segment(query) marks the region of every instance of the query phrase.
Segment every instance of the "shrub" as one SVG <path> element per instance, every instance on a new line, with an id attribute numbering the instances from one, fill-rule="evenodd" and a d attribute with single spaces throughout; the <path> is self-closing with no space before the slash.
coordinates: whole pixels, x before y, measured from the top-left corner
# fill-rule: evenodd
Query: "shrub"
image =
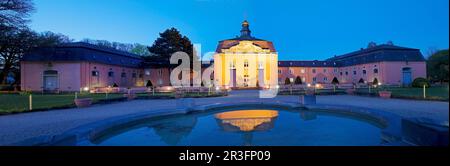
<path id="1" fill-rule="evenodd" d="M 114 82 L 113 87 L 117 87 L 119 86 L 115 83 Z"/>
<path id="2" fill-rule="evenodd" d="M 430 87 L 430 84 L 428 80 L 424 78 L 420 77 L 415 79 L 414 80 L 412 84 L 413 87 L 421 88 L 422 87 L 425 85 L 426 87 Z"/>
<path id="3" fill-rule="evenodd" d="M 358 81 L 358 83 L 363 84 L 364 83 L 364 79 L 363 78 L 359 78 L 361 79 Z"/>
<path id="4" fill-rule="evenodd" d="M 150 81 L 152 80 L 148 80 L 146 84 L 147 89 L 148 88 L 153 86 L 152 82 Z"/>
<path id="5" fill-rule="evenodd" d="M 378 83 L 379 83 L 377 78 L 374 79 L 372 84 L 374 85 L 378 85 Z"/>
<path id="6" fill-rule="evenodd" d="M 291 79 L 287 78 L 285 80 L 285 85 L 287 85 L 291 84 L 290 80 Z"/>
<path id="7" fill-rule="evenodd" d="M 339 82 L 337 78 L 335 76 L 332 81 L 332 84 L 336 84 L 334 85 L 339 84 Z"/>
<path id="8" fill-rule="evenodd" d="M 300 77 L 298 76 L 297 76 L 294 83 L 297 85 L 302 84 L 302 81 Z"/>

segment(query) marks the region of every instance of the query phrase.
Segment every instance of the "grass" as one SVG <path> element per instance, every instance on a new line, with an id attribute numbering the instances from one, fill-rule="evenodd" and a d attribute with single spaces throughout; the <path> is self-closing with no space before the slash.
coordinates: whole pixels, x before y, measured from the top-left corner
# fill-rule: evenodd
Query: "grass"
<path id="1" fill-rule="evenodd" d="M 345 90 L 343 89 L 334 89 L 336 90 L 330 89 L 316 89 L 315 93 L 318 95 L 327 95 L 344 94 L 345 92 Z M 305 90 L 292 90 L 292 93 L 288 90 L 284 91 L 281 91 L 277 94 L 282 95 L 303 95 L 305 94 Z"/>
<path id="2" fill-rule="evenodd" d="M 60 94 L 44 94 L 36 93 L 32 95 L 33 105 L 33 111 L 45 110 L 75 107 L 74 101 L 75 95 L 74 93 Z M 7 114 L 25 112 L 29 112 L 29 94 L 0 94 L 0 114 Z M 102 103 L 110 101 L 125 99 L 123 94 L 108 94 L 108 98 L 106 98 L 106 94 L 92 94 L 87 93 L 83 94 L 78 94 L 78 98 L 93 98 L 93 103 Z M 174 98 L 176 93 L 158 93 L 158 92 L 153 95 L 145 93 L 140 93 L 136 94 L 137 98 L 140 99 L 169 98 Z M 197 93 L 186 93 L 184 97 L 194 97 L 198 98 L 203 97 L 212 97 L 223 96 L 219 94 Z"/>
<path id="3" fill-rule="evenodd" d="M 423 96 L 423 88 L 403 87 L 396 87 L 384 88 L 385 91 L 386 90 L 391 91 L 391 96 L 394 98 L 404 98 L 413 99 L 430 100 L 437 100 L 448 101 L 449 99 L 449 87 L 447 86 L 439 86 L 437 87 L 431 87 L 426 89 L 426 98 L 424 99 Z M 369 95 L 376 96 L 378 95 L 378 91 L 382 90 L 384 89 L 379 88 L 372 88 L 369 94 L 369 89 L 367 88 L 358 88 L 356 91 L 357 94 L 364 95 Z"/>
<path id="4" fill-rule="evenodd" d="M 32 98 L 33 102 L 32 105 L 34 110 L 41 110 L 61 108 L 67 108 L 75 106 L 74 102 L 75 94 L 32 94 Z M 29 94 L 24 95 L 18 94 L 0 94 L 0 114 L 5 114 L 29 111 Z M 101 101 L 106 99 L 106 94 L 78 94 L 78 98 L 93 98 L 93 103 L 97 103 Z M 123 94 L 108 94 L 108 99 L 114 99 L 123 98 Z"/>

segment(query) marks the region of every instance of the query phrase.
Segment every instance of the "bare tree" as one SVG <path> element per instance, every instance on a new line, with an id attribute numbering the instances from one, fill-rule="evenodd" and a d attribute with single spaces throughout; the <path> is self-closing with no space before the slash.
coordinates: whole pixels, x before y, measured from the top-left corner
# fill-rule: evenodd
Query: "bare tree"
<path id="1" fill-rule="evenodd" d="M 430 47 L 426 50 L 425 54 L 425 58 L 428 59 L 433 55 L 439 51 L 439 49 L 435 47 Z"/>
<path id="2" fill-rule="evenodd" d="M 34 11 L 33 3 L 29 0 L 0 0 L 0 26 L 9 27 L 24 27 L 27 22 L 29 21 L 28 18 L 30 15 L 32 11 Z"/>

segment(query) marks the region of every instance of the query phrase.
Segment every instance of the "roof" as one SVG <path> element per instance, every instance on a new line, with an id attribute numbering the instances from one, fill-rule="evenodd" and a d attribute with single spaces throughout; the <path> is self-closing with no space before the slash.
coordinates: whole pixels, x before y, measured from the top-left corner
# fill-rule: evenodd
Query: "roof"
<path id="1" fill-rule="evenodd" d="M 339 64 L 336 63 L 332 61 L 321 61 L 315 60 L 313 61 L 278 61 L 278 66 L 281 67 L 339 67 Z"/>
<path id="2" fill-rule="evenodd" d="M 328 59 L 325 61 L 335 61 L 344 66 L 354 65 L 367 63 L 371 63 L 385 61 L 425 61 L 423 56 L 419 49 L 409 48 L 397 46 L 390 44 L 383 44 L 363 49 L 339 56 L 336 56 Z"/>
<path id="3" fill-rule="evenodd" d="M 381 44 L 383 45 L 371 46 L 369 48 L 363 49 L 342 55 L 333 57 L 322 61 L 279 61 L 278 67 L 342 67 L 355 65 L 368 63 L 372 63 L 386 61 L 425 61 L 425 60 L 419 49 L 410 48 L 398 46 L 391 44 Z"/>
<path id="4" fill-rule="evenodd" d="M 235 38 L 219 41 L 219 43 L 216 49 L 217 54 L 222 52 L 222 49 L 228 49 L 239 44 L 240 41 L 252 41 L 252 43 L 256 46 L 260 47 L 264 49 L 268 49 L 272 52 L 276 52 L 272 42 L 270 41 L 259 39 L 252 36 L 251 35 L 251 31 L 249 28 L 249 23 L 245 20 L 242 24 L 241 35 Z"/>
<path id="5" fill-rule="evenodd" d="M 128 67 L 140 67 L 143 60 L 140 56 L 130 53 L 110 48 L 103 47 L 81 42 L 75 43 L 70 43 L 52 47 L 39 47 L 34 49 L 28 53 L 23 56 L 22 61 L 85 61 L 94 62 L 113 65 L 118 65 Z"/>

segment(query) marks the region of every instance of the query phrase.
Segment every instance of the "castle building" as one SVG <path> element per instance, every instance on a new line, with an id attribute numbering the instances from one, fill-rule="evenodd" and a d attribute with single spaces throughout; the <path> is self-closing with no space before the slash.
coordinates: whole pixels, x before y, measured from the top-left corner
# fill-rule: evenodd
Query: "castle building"
<path id="1" fill-rule="evenodd" d="M 244 21 L 242 24 L 241 35 L 236 38 L 220 41 L 214 56 L 214 75 L 215 85 L 220 86 L 227 86 L 234 88 L 257 87 L 257 86 L 264 87 L 275 87 L 278 83 L 278 55 L 274 47 L 272 42 L 256 38 L 251 35 L 248 22 Z"/>
<path id="2" fill-rule="evenodd" d="M 293 60 L 289 61 L 278 61 L 278 55 L 272 42 L 256 38 L 251 35 L 250 24 L 245 20 L 242 24 L 241 34 L 236 38 L 220 41 L 217 47 L 213 64 L 214 70 L 212 78 L 216 87 L 247 88 L 261 87 L 272 88 L 285 83 L 287 81 L 294 82 L 297 77 L 301 79 L 303 84 L 330 84 L 335 81 L 341 84 L 363 84 L 376 83 L 392 85 L 410 85 L 415 78 L 421 77 L 426 78 L 426 62 L 419 49 L 397 46 L 390 42 L 379 45 L 371 42 L 368 47 L 346 54 L 329 58 L 324 60 L 306 61 Z M 90 44 L 78 42 L 52 47 L 40 47 L 23 56 L 20 62 L 21 68 L 21 89 L 28 91 L 80 91 L 80 89 L 92 89 L 113 86 L 128 88 L 135 87 L 144 87 L 149 80 L 155 86 L 170 86 L 170 74 L 173 68 L 168 62 L 157 61 L 153 62 L 144 62 L 143 58 L 137 55 L 113 49 L 96 46 Z M 202 70 L 210 66 L 202 64 Z"/>

